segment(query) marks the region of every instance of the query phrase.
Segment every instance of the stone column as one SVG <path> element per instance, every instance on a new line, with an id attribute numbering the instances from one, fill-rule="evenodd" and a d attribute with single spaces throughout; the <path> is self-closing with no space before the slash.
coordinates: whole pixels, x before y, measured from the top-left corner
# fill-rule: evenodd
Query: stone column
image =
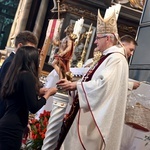
<path id="1" fill-rule="evenodd" d="M 17 10 L 17 12 L 16 12 L 12 27 L 11 28 L 11 29 L 7 43 L 7 46 L 5 47 L 14 47 L 13 43 L 16 36 L 19 32 L 25 30 L 29 14 L 32 2 L 32 0 L 20 0 Z"/>
<path id="2" fill-rule="evenodd" d="M 59 138 L 59 134 L 61 130 L 61 125 L 62 127 L 63 120 L 66 110 L 68 103 L 69 102 L 68 95 L 63 94 L 59 93 L 57 93 L 54 97 L 52 110 L 50 119 L 49 120 L 48 126 L 47 127 L 47 131 L 45 135 L 45 138 L 43 142 L 42 150 L 54 150 L 56 148 L 58 139 Z"/>
<path id="3" fill-rule="evenodd" d="M 35 25 L 33 31 L 33 33 L 38 37 L 36 38 L 40 39 L 40 37 L 42 30 L 45 18 L 48 6 L 49 0 L 42 0 L 40 6 L 36 20 Z"/>

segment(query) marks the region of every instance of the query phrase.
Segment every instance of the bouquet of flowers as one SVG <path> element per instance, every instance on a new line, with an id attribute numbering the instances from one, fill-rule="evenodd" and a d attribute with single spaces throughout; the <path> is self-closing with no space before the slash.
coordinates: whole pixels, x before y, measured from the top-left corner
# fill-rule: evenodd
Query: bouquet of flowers
<path id="1" fill-rule="evenodd" d="M 45 111 L 44 109 L 44 112 L 40 114 L 39 119 L 35 119 L 35 118 L 30 119 L 29 123 L 30 129 L 30 135 L 29 140 L 28 140 L 26 145 L 26 149 L 31 150 L 41 150 L 41 148 L 43 144 L 43 140 L 45 137 L 45 133 L 47 128 L 48 122 L 50 116 L 50 112 L 49 111 Z"/>

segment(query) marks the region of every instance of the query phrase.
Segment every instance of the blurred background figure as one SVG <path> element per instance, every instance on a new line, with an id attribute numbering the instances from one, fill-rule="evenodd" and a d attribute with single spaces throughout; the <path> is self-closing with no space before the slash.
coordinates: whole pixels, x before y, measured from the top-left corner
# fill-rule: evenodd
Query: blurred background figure
<path id="1" fill-rule="evenodd" d="M 130 60 L 131 56 L 133 56 L 135 49 L 138 44 L 137 43 L 133 37 L 129 35 L 125 35 L 120 38 L 121 42 L 124 47 L 127 59 L 128 59 L 128 63 Z M 138 88 L 140 86 L 140 82 L 136 81 L 132 82 L 129 82 L 129 85 L 128 89 L 131 90 Z"/>

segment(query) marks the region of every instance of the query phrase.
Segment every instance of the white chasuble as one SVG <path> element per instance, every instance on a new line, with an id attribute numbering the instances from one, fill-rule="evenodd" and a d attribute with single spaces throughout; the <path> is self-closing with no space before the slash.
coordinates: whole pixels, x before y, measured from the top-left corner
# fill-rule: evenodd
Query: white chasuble
<path id="1" fill-rule="evenodd" d="M 103 55 L 111 53 L 102 63 L 97 69 L 94 73 L 91 80 L 87 82 L 77 82 L 77 90 L 79 98 L 80 109 L 67 135 L 61 148 L 61 150 L 85 150 L 83 149 L 90 150 L 120 150 L 120 147 L 123 129 L 124 121 L 126 107 L 128 84 L 128 64 L 124 55 L 120 53 L 122 50 L 116 46 L 114 46 L 104 51 Z"/>

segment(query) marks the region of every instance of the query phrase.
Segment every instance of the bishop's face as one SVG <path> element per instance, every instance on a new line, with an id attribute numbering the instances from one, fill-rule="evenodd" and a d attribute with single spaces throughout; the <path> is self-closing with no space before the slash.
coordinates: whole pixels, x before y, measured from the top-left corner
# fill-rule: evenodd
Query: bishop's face
<path id="1" fill-rule="evenodd" d="M 96 44 L 98 49 L 99 49 L 100 52 L 103 52 L 106 48 L 106 44 L 107 36 L 106 35 L 98 34 L 97 35 L 94 43 Z"/>
<path id="2" fill-rule="evenodd" d="M 126 53 L 128 58 L 132 56 L 135 50 L 135 46 L 136 47 L 134 43 L 133 42 L 127 43 L 129 42 L 122 42 L 123 46 L 125 47 Z"/>

